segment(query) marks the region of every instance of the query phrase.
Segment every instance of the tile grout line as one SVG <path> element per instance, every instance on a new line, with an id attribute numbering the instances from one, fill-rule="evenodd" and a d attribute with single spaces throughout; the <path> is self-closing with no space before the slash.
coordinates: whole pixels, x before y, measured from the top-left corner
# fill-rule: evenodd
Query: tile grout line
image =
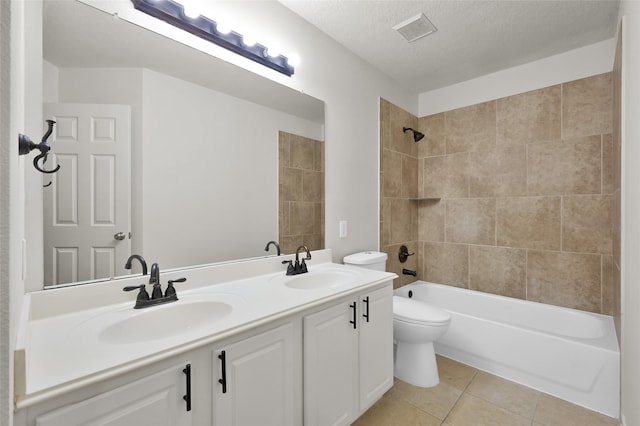
<path id="1" fill-rule="evenodd" d="M 536 417 L 540 401 L 542 394 L 539 390 L 537 399 L 533 413 L 531 421 L 531 425 L 533 426 L 535 422 Z"/>
<path id="2" fill-rule="evenodd" d="M 446 422 L 446 420 L 450 414 L 455 408 L 462 397 L 466 392 L 468 388 L 471 383 L 476 377 L 478 373 L 480 370 L 477 369 L 473 367 L 475 371 L 473 375 L 460 394 L 456 399 L 454 403 L 443 418 L 442 423 Z"/>

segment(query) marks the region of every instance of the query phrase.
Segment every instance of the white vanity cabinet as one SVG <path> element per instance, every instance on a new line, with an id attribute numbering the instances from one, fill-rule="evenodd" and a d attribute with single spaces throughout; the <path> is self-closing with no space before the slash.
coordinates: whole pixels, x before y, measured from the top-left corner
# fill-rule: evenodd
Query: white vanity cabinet
<path id="1" fill-rule="evenodd" d="M 390 282 L 381 288 L 360 293 L 344 299 L 324 309 L 304 317 L 303 324 L 304 346 L 304 426 L 318 426 L 350 424 L 373 404 L 393 383 L 393 339 L 392 286 Z"/>
<path id="2" fill-rule="evenodd" d="M 393 373 L 393 286 L 389 284 L 383 288 L 370 292 L 362 294 L 359 299 L 362 312 L 360 316 L 359 333 L 359 411 L 358 416 L 363 414 L 369 408 L 388 390 L 392 387 L 394 378 Z"/>
<path id="3" fill-rule="evenodd" d="M 296 322 L 289 321 L 274 328 L 220 344 L 216 344 L 212 354 L 214 368 L 213 383 L 213 426 L 241 426 L 250 425 L 273 426 L 295 426 L 301 424 L 302 414 L 301 387 L 302 382 L 301 359 L 301 340 L 300 319 Z"/>
<path id="4" fill-rule="evenodd" d="M 37 415 L 27 424 L 37 426 L 109 425 L 114 426 L 149 425 L 160 426 L 188 426 L 197 424 L 193 420 L 193 411 L 189 410 L 187 398 L 191 396 L 192 389 L 188 390 L 191 363 L 184 364 L 180 363 L 149 376 L 83 400 Z"/>

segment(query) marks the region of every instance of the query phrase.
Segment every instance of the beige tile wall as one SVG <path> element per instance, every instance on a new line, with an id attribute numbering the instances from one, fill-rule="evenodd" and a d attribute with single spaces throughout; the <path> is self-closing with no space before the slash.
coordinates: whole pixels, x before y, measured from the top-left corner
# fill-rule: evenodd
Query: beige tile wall
<path id="1" fill-rule="evenodd" d="M 619 201 L 619 134 L 614 127 L 614 72 L 591 77 L 425 117 L 419 119 L 383 100 L 381 104 L 381 203 L 381 248 L 390 255 L 389 270 L 399 273 L 402 267 L 417 268 L 420 279 L 529 300 L 607 314 L 618 312 L 619 288 Z M 402 126 L 412 127 L 415 122 L 426 137 L 417 144 L 402 134 Z M 397 261 L 397 249 L 402 242 L 418 254 L 401 266 Z M 413 163 L 417 162 L 417 188 L 412 188 Z M 411 200 L 416 193 L 419 198 L 440 198 L 436 200 Z M 403 276 L 400 285 L 415 279 Z"/>
<path id="2" fill-rule="evenodd" d="M 415 281 L 415 277 L 402 275 L 402 268 L 418 271 L 418 204 L 415 200 L 418 196 L 418 182 L 420 174 L 418 168 L 418 151 L 419 143 L 414 142 L 412 132 L 403 133 L 403 127 L 409 127 L 417 129 L 418 121 L 416 117 L 381 98 L 380 107 L 380 151 L 381 165 L 380 179 L 381 185 L 380 246 L 382 251 L 388 253 L 387 269 L 396 273 L 401 277 L 393 282 L 396 287 Z M 417 253 L 408 259 L 406 263 L 401 264 L 398 259 L 398 253 L 401 245 L 406 245 L 411 253 Z"/>
<path id="3" fill-rule="evenodd" d="M 324 143 L 319 141 L 280 131 L 279 136 L 279 242 L 283 253 L 293 253 L 302 244 L 307 245 L 310 250 L 324 249 Z"/>

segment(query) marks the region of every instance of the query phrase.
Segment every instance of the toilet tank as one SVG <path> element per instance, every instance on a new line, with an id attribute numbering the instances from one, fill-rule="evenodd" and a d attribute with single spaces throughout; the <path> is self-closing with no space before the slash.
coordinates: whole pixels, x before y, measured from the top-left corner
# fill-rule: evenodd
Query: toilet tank
<path id="1" fill-rule="evenodd" d="M 386 271 L 386 266 L 387 254 L 382 252 L 370 251 L 366 251 L 364 252 L 354 253 L 343 258 L 343 263 L 348 265 L 352 265 L 360 267 L 382 271 Z"/>

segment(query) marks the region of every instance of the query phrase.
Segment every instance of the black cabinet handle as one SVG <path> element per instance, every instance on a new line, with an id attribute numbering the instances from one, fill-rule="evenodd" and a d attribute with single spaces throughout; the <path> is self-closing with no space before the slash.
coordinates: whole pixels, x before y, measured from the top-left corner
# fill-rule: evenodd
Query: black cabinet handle
<path id="1" fill-rule="evenodd" d="M 221 361 L 221 374 L 222 378 L 217 381 L 222 385 L 222 393 L 226 393 L 227 389 L 226 370 L 226 351 L 222 350 L 218 357 Z"/>
<path id="2" fill-rule="evenodd" d="M 367 296 L 367 297 L 363 299 L 363 301 L 365 305 L 366 309 L 364 314 L 363 312 L 363 316 L 366 320 L 366 322 L 368 322 L 370 321 L 369 316 L 369 296 Z"/>
<path id="3" fill-rule="evenodd" d="M 350 324 L 353 324 L 353 328 L 356 329 L 357 327 L 356 323 L 357 319 L 356 308 L 356 302 L 354 302 L 348 306 L 353 309 L 353 320 L 350 321 Z"/>
<path id="4" fill-rule="evenodd" d="M 187 364 L 185 368 L 184 367 L 183 372 L 186 376 L 186 395 L 183 396 L 183 398 L 186 402 L 186 411 L 191 411 L 191 365 Z"/>

